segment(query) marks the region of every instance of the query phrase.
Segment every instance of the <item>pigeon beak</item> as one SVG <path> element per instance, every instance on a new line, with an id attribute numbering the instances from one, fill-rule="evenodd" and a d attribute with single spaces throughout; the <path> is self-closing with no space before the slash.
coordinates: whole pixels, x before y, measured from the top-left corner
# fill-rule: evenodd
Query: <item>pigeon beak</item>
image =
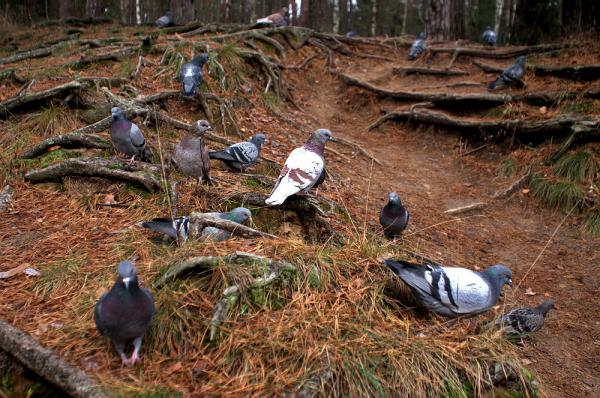
<path id="1" fill-rule="evenodd" d="M 131 278 L 129 277 L 125 277 L 127 278 L 123 278 L 122 280 L 125 285 L 125 286 L 127 289 L 130 282 Z"/>
<path id="2" fill-rule="evenodd" d="M 340 142 L 338 140 L 332 137 L 331 138 L 330 136 L 329 141 L 334 142 Z"/>

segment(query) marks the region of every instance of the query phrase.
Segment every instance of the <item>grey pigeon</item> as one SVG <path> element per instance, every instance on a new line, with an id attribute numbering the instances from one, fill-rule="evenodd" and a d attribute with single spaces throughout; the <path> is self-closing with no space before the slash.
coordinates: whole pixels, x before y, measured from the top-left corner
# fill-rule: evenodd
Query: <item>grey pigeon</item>
<path id="1" fill-rule="evenodd" d="M 174 25 L 174 21 L 172 12 L 171 11 L 167 11 L 164 16 L 159 17 L 155 22 L 156 27 L 162 28 L 169 27 Z"/>
<path id="2" fill-rule="evenodd" d="M 536 307 L 531 308 L 529 307 L 516 308 L 503 315 L 497 322 L 498 326 L 502 326 L 506 334 L 516 336 L 523 336 L 540 330 L 544 324 L 544 318 L 552 308 L 554 308 L 554 300 L 545 300 L 543 303 Z"/>
<path id="3" fill-rule="evenodd" d="M 116 150 L 131 157 L 130 163 L 137 157 L 144 161 L 151 161 L 152 157 L 152 152 L 146 141 L 142 132 L 136 124 L 127 119 L 122 109 L 116 107 L 111 108 L 112 120 L 110 131 L 111 140 Z"/>
<path id="4" fill-rule="evenodd" d="M 389 195 L 389 201 L 382 209 L 380 215 L 380 222 L 383 228 L 384 233 L 387 238 L 392 239 L 400 236 L 406 227 L 409 220 L 409 214 L 406 208 L 402 204 L 400 198 L 396 192 L 391 192 Z"/>
<path id="5" fill-rule="evenodd" d="M 164 234 L 171 238 L 183 241 L 187 240 L 189 236 L 189 230 L 190 216 L 182 216 L 172 220 L 164 218 L 156 218 L 150 221 L 142 222 L 142 227 Z M 238 207 L 226 213 L 215 212 L 207 213 L 206 214 L 241 224 L 243 224 L 252 217 L 249 209 L 242 207 Z M 203 229 L 200 235 L 200 240 L 209 240 L 220 241 L 228 239 L 233 235 L 229 232 L 212 226 L 208 226 Z"/>
<path id="6" fill-rule="evenodd" d="M 421 32 L 411 46 L 409 51 L 408 60 L 413 60 L 420 56 L 424 51 L 426 47 L 425 40 L 426 37 L 424 32 Z"/>
<path id="7" fill-rule="evenodd" d="M 357 36 L 357 34 L 355 30 L 351 30 L 347 32 L 346 32 L 345 36 L 348 38 L 352 38 Z"/>
<path id="8" fill-rule="evenodd" d="M 330 130 L 324 129 L 317 129 L 311 136 L 303 147 L 294 149 L 289 155 L 279 176 L 275 186 L 269 198 L 265 200 L 266 204 L 271 205 L 277 205 L 281 204 L 290 196 L 302 192 L 307 192 L 317 184 L 324 180 L 325 160 L 323 156 L 326 142 L 332 139 Z"/>
<path id="9" fill-rule="evenodd" d="M 479 314 L 486 311 L 496 303 L 505 284 L 512 285 L 512 270 L 501 264 L 493 265 L 480 272 L 475 272 L 465 268 L 451 267 L 429 264 L 414 264 L 404 261 L 395 261 L 388 258 L 385 263 L 396 275 L 406 283 L 424 307 L 431 312 L 448 317 L 471 316 Z"/>
<path id="10" fill-rule="evenodd" d="M 496 34 L 493 29 L 489 26 L 487 26 L 484 31 L 482 35 L 482 39 L 484 43 L 488 45 L 493 46 L 496 44 L 497 38 Z"/>
<path id="11" fill-rule="evenodd" d="M 134 365 L 139 358 L 139 351 L 142 343 L 142 339 L 150 323 L 155 311 L 152 295 L 147 289 L 141 288 L 139 286 L 135 267 L 131 261 L 122 261 L 118 267 L 118 277 L 111 290 L 103 295 L 97 302 L 94 313 L 96 326 L 101 334 L 110 338 L 121 358 L 124 365 Z M 130 359 L 126 357 L 125 350 L 126 344 L 133 342 L 134 349 Z"/>
<path id="12" fill-rule="evenodd" d="M 199 120 L 192 124 L 188 134 L 177 144 L 172 159 L 184 175 L 203 181 L 210 183 L 210 166 L 208 153 L 208 149 L 205 144 L 203 136 L 212 129 L 207 120 Z"/>
<path id="13" fill-rule="evenodd" d="M 234 144 L 223 150 L 219 151 L 210 152 L 208 156 L 212 159 L 217 159 L 223 161 L 226 165 L 235 170 L 243 171 L 254 164 L 258 159 L 260 155 L 261 146 L 265 141 L 265 135 L 260 132 L 247 141 Z"/>
<path id="14" fill-rule="evenodd" d="M 207 53 L 202 53 L 197 57 L 193 59 L 188 63 L 182 66 L 180 73 L 180 79 L 182 83 L 185 96 L 191 96 L 195 95 L 197 87 L 201 85 L 203 77 L 202 72 L 202 68 L 204 64 L 208 61 L 209 57 Z"/>
<path id="15" fill-rule="evenodd" d="M 277 27 L 287 26 L 289 23 L 289 13 L 287 7 L 283 7 L 279 12 L 275 13 L 263 18 L 258 19 L 255 23 L 260 24 L 269 25 Z"/>
<path id="16" fill-rule="evenodd" d="M 516 62 L 516 63 L 503 70 L 500 76 L 493 82 L 487 87 L 490 89 L 494 89 L 506 86 L 513 86 L 522 87 L 525 85 L 522 79 L 524 75 L 525 70 L 525 66 L 526 56 L 518 56 Z"/>

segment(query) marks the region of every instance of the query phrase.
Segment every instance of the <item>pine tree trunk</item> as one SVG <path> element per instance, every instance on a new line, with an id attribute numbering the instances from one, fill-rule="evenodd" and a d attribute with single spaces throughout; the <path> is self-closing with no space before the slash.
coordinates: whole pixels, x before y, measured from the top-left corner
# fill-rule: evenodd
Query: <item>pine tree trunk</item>
<path id="1" fill-rule="evenodd" d="M 340 18 L 339 1 L 341 0 L 332 0 L 332 8 L 333 16 L 332 14 L 333 24 L 333 32 L 336 33 L 340 33 Z"/>
<path id="2" fill-rule="evenodd" d="M 376 35 L 377 25 L 377 13 L 378 9 L 377 0 L 371 0 L 373 1 L 372 5 L 372 9 L 371 28 L 371 35 L 374 36 Z"/>
<path id="3" fill-rule="evenodd" d="M 405 0 L 403 16 L 402 21 L 402 28 L 401 33 L 404 34 L 406 33 L 406 29 L 408 18 L 408 11 L 410 7 L 410 0 Z"/>
<path id="4" fill-rule="evenodd" d="M 496 0 L 495 17 L 495 23 L 494 27 L 496 34 L 500 33 L 499 29 L 500 29 L 501 20 L 502 16 L 502 12 L 504 7 L 504 0 Z"/>

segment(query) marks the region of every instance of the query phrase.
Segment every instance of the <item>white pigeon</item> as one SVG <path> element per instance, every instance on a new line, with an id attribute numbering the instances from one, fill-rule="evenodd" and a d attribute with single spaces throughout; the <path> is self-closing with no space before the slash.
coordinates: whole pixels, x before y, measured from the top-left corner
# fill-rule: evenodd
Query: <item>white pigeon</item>
<path id="1" fill-rule="evenodd" d="M 325 129 L 317 129 L 311 136 L 303 147 L 294 149 L 288 157 L 281 172 L 276 184 L 269 198 L 265 200 L 266 204 L 271 205 L 281 205 L 288 197 L 301 192 L 306 192 L 316 185 L 325 171 L 325 161 L 323 156 L 325 143 L 332 139 L 330 130 Z"/>

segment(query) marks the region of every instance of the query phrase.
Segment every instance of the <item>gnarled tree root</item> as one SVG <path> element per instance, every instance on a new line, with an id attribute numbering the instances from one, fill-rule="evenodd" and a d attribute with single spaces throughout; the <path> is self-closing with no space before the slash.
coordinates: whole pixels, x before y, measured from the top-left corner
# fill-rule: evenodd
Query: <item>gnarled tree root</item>
<path id="1" fill-rule="evenodd" d="M 257 230 L 247 226 L 231 221 L 218 218 L 205 213 L 193 212 L 190 217 L 190 235 L 193 237 L 199 237 L 203 229 L 208 226 L 214 227 L 231 232 L 234 235 L 249 238 L 260 237 L 273 238 L 277 238 L 277 236 Z"/>
<path id="2" fill-rule="evenodd" d="M 29 150 L 19 156 L 22 159 L 31 159 L 39 156 L 47 152 L 51 148 L 57 146 L 70 149 L 79 148 L 91 148 L 106 149 L 111 147 L 111 143 L 103 138 L 95 135 L 78 133 L 71 133 L 52 137 L 39 143 Z"/>
<path id="3" fill-rule="evenodd" d="M 394 67 L 391 71 L 395 74 L 403 76 L 414 74 L 434 75 L 447 76 L 460 76 L 469 75 L 469 72 L 457 69 L 441 69 L 421 67 Z"/>
<path id="4" fill-rule="evenodd" d="M 4 321 L 0 320 L 0 349 L 8 353 L 15 358 L 26 367 L 61 389 L 71 396 L 79 398 L 101 398 L 108 397 L 88 375 L 80 369 L 74 367 L 67 363 L 51 350 L 40 345 L 37 341 L 27 334 Z"/>
<path id="5" fill-rule="evenodd" d="M 0 117 L 6 117 L 13 112 L 32 105 L 41 103 L 45 103 L 54 98 L 65 98 L 71 94 L 78 91 L 82 86 L 80 82 L 72 81 L 67 83 L 45 90 L 35 92 L 25 91 L 15 96 L 0 102 Z"/>
<path id="6" fill-rule="evenodd" d="M 106 178 L 119 180 L 140 185 L 151 192 L 156 192 L 162 190 L 161 179 L 160 180 L 161 173 L 160 166 L 141 162 L 136 162 L 130 165 L 116 159 L 92 158 L 72 158 L 49 166 L 45 168 L 32 170 L 25 174 L 25 180 L 34 183 L 62 180 L 62 178 L 69 176 L 85 176 Z"/>

